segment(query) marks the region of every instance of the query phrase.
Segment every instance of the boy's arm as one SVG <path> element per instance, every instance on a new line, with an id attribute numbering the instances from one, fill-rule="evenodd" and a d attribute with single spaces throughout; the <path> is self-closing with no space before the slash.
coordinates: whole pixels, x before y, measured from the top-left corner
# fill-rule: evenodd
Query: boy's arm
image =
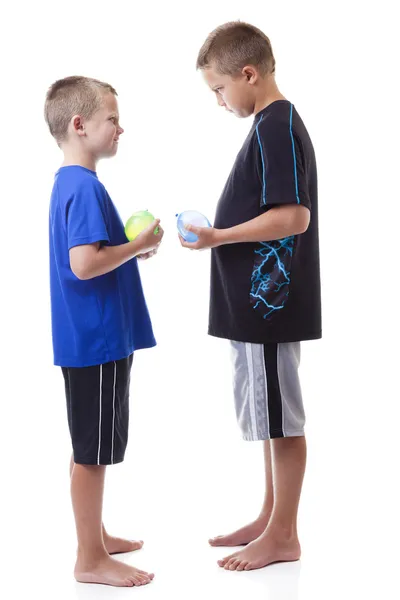
<path id="1" fill-rule="evenodd" d="M 260 216 L 232 228 L 222 230 L 187 227 L 200 238 L 196 244 L 188 244 L 181 239 L 181 245 L 194 249 L 214 248 L 220 245 L 244 242 L 266 242 L 304 233 L 309 226 L 311 205 L 300 142 L 292 130 L 291 118 L 288 113 L 288 122 L 263 120 L 259 120 L 253 140 L 253 157 L 261 188 L 260 201 Z"/>
<path id="2" fill-rule="evenodd" d="M 79 280 L 89 279 L 103 275 L 114 270 L 135 256 L 144 255 L 156 249 L 161 242 L 164 232 L 159 227 L 159 232 L 156 236 L 154 232 L 160 221 L 156 220 L 137 237 L 134 241 L 121 244 L 117 246 L 111 246 L 107 223 L 105 205 L 107 198 L 104 186 L 96 179 L 90 177 L 80 182 L 70 199 L 63 208 L 65 212 L 65 225 L 71 270 Z"/>
<path id="3" fill-rule="evenodd" d="M 249 221 L 234 227 L 226 229 L 205 228 L 201 228 L 188 225 L 187 229 L 197 235 L 199 239 L 196 243 L 192 244 L 187 243 L 181 237 L 181 243 L 183 247 L 201 250 L 199 249 L 213 248 L 221 245 L 245 242 L 265 242 L 303 233 L 307 230 L 310 220 L 310 211 L 305 206 L 292 204 L 274 207 L 257 217 Z"/>
<path id="4" fill-rule="evenodd" d="M 154 234 L 154 230 L 159 225 L 160 221 L 156 220 L 137 237 L 134 241 L 116 246 L 103 246 L 98 242 L 90 244 L 85 244 L 72 247 L 69 252 L 71 269 L 78 279 L 85 280 L 100 276 L 110 272 L 117 268 L 134 257 L 139 255 L 146 254 L 156 249 L 161 242 L 163 235 L 163 231 L 160 226 L 158 234 Z"/>

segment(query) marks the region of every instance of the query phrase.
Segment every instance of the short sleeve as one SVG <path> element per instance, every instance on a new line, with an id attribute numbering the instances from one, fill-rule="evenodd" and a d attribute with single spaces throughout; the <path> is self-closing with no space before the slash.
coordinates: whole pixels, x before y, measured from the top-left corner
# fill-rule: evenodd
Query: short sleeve
<path id="1" fill-rule="evenodd" d="M 302 204 L 311 210 L 311 205 L 304 163 L 300 143 L 292 129 L 291 122 L 277 121 L 261 116 L 256 126 L 255 137 L 256 166 L 261 185 L 260 207 L 267 209 L 272 206 L 292 204 Z"/>
<path id="2" fill-rule="evenodd" d="M 67 204 L 66 209 L 66 227 L 68 243 L 68 250 L 75 246 L 100 242 L 107 243 L 110 241 L 107 229 L 106 210 L 106 193 L 100 182 L 96 180 L 87 179 L 80 183 L 76 190 Z"/>

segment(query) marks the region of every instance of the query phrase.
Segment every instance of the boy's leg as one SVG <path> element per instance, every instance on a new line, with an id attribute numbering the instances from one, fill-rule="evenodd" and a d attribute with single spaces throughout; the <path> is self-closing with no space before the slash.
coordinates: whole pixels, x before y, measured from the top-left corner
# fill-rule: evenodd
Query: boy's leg
<path id="1" fill-rule="evenodd" d="M 269 522 L 273 507 L 274 501 L 273 478 L 272 474 L 271 447 L 270 441 L 266 440 L 264 444 L 265 480 L 265 492 L 263 505 L 260 514 L 254 521 L 242 528 L 228 535 L 218 536 L 209 540 L 210 545 L 215 546 L 236 546 L 245 545 L 258 538 L 265 530 Z"/>
<path id="2" fill-rule="evenodd" d="M 97 583 L 121 587 L 125 586 L 142 585 L 149 583 L 154 576 L 120 562 L 110 557 L 104 545 L 102 530 L 102 510 L 105 472 L 106 466 L 75 464 L 71 479 L 71 495 L 75 518 L 78 541 L 78 554 L 74 573 L 77 581 L 87 583 Z"/>
<path id="3" fill-rule="evenodd" d="M 297 513 L 306 460 L 306 447 L 304 435 L 304 427 L 305 419 L 298 373 L 300 358 L 300 343 L 261 345 L 232 342 L 234 365 L 234 390 L 236 409 L 239 424 L 245 440 L 264 440 L 267 486 L 262 516 L 269 515 L 267 523 L 257 537 L 248 540 L 249 544 L 245 550 L 232 554 L 218 563 L 229 570 L 259 568 L 277 560 L 297 560 L 300 555 L 300 547 L 297 538 Z M 273 491 L 268 495 L 268 483 Z M 239 544 L 239 536 L 234 540 Z"/>
<path id="4" fill-rule="evenodd" d="M 218 562 L 220 566 L 228 570 L 248 570 L 261 568 L 276 561 L 291 561 L 300 559 L 301 550 L 297 534 L 297 515 L 306 462 L 306 445 L 305 436 L 274 439 L 272 443 L 273 448 L 274 506 L 270 520 L 266 529 L 259 537 L 242 550 L 235 553 Z"/>
<path id="5" fill-rule="evenodd" d="M 110 555 L 114 554 L 125 553 L 141 549 L 143 546 L 143 540 L 138 541 L 128 540 L 111 536 L 107 532 L 105 529 L 104 524 L 102 524 L 102 531 L 104 544 L 107 551 Z M 70 463 L 70 477 L 72 477 L 72 473 L 75 465 L 72 455 Z"/>
<path id="6" fill-rule="evenodd" d="M 104 544 L 102 521 L 103 494 L 106 465 L 118 463 L 123 460 L 127 442 L 129 415 L 129 379 L 132 357 L 93 367 L 75 368 L 63 368 L 66 392 L 68 416 L 74 452 L 74 462 L 71 466 L 71 494 L 78 538 L 78 555 L 75 570 L 75 578 L 81 582 L 100 583 L 117 586 L 143 585 L 151 581 L 153 574 L 149 574 L 111 558 Z"/>

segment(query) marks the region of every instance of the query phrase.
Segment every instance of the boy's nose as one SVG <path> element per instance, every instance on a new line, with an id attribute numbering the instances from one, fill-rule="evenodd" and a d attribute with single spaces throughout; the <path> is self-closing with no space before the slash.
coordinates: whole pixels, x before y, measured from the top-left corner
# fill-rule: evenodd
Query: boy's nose
<path id="1" fill-rule="evenodd" d="M 123 128 L 119 126 L 118 132 L 119 134 L 120 135 L 124 133 L 124 129 Z"/>
<path id="2" fill-rule="evenodd" d="M 217 96 L 217 101 L 219 106 L 225 107 L 226 105 L 224 101 L 220 95 Z"/>

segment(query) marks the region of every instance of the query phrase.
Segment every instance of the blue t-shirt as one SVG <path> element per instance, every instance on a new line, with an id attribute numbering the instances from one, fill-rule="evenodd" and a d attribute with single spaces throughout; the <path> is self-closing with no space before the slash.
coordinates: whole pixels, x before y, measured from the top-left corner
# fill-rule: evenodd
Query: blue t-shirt
<path id="1" fill-rule="evenodd" d="M 96 173 L 81 166 L 67 166 L 57 170 L 50 205 L 50 276 L 54 365 L 73 367 L 91 366 L 125 358 L 136 350 L 156 346 L 153 331 L 143 292 L 136 257 L 111 272 L 88 280 L 80 280 L 75 276 L 70 267 L 69 250 L 75 246 L 99 242 L 103 245 L 119 245 L 127 242 L 122 221 L 104 186 L 98 179 Z"/>

